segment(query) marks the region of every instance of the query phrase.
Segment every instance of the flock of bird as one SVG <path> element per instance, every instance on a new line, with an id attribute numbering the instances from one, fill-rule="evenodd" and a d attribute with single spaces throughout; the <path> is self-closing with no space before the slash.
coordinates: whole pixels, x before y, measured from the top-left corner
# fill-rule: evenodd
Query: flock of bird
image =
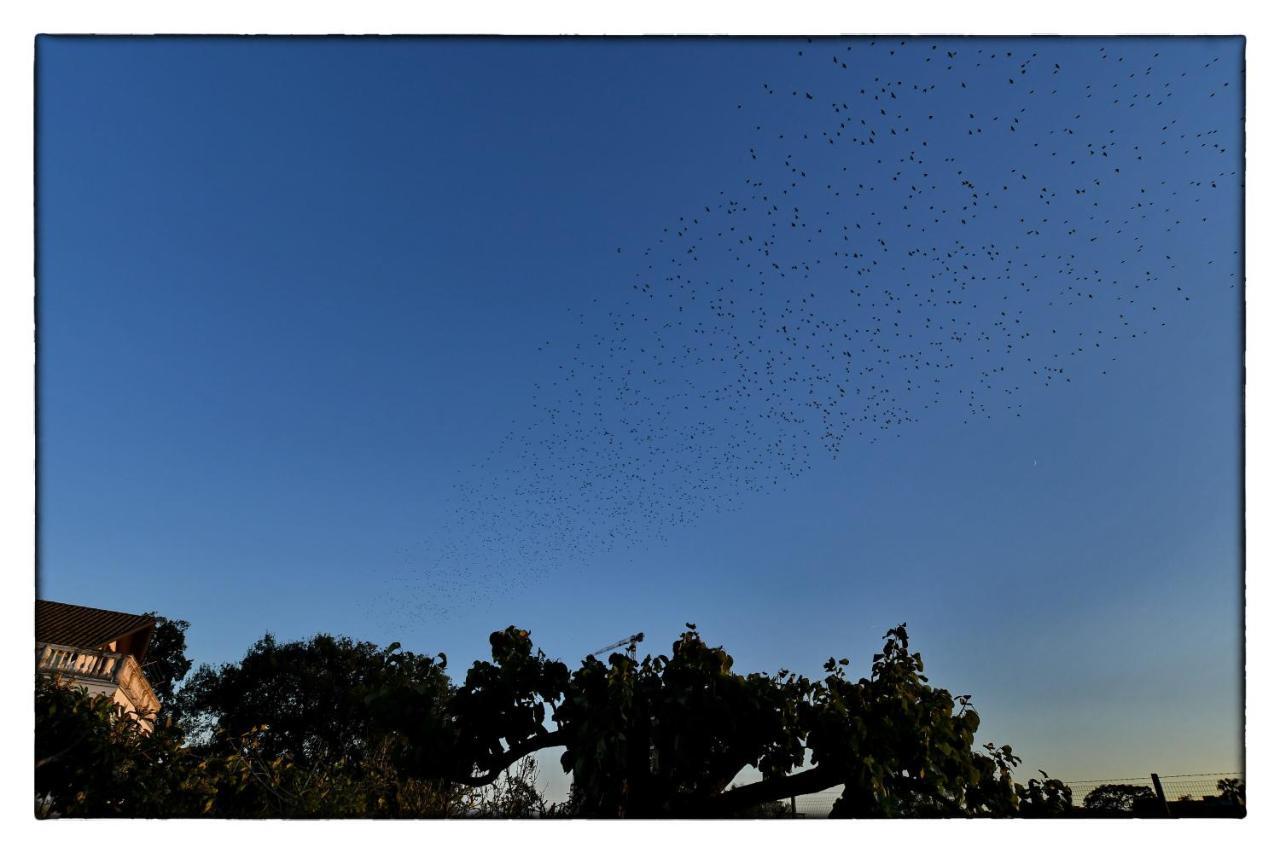
<path id="1" fill-rule="evenodd" d="M 683 199 L 668 225 L 643 245 L 615 247 L 632 274 L 576 311 L 579 334 L 540 347 L 553 368 L 501 445 L 457 485 L 453 516 L 393 595 L 400 608 L 426 608 L 437 616 L 589 562 L 606 551 L 634 547 L 756 493 L 782 489 L 815 466 L 898 434 L 930 416 L 969 422 L 1020 417 L 1025 403 L 1044 388 L 1105 374 L 1127 345 L 1156 333 L 1209 288 L 1240 287 L 1238 245 L 1213 237 L 1240 208 L 1241 68 L 1230 52 L 1195 50 L 1193 42 L 913 39 L 797 40 L 785 80 L 744 82 L 739 109 L 751 124 L 741 180 L 702 200 Z"/>

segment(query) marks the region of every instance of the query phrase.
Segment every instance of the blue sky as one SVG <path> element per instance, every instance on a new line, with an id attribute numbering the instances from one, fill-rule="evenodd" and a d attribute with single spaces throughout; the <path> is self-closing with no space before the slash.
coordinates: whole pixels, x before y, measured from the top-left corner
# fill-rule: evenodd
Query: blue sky
<path id="1" fill-rule="evenodd" d="M 550 654 L 570 659 L 638 630 L 658 652 L 691 620 L 747 669 L 816 671 L 829 654 L 866 666 L 883 630 L 905 620 L 937 684 L 974 695 L 988 736 L 1063 779 L 1240 769 L 1240 187 L 1242 43 L 1234 40 L 393 40 L 53 40 L 38 43 L 39 585 L 43 597 L 190 619 L 190 650 L 199 661 L 233 660 L 265 630 L 290 638 L 326 631 L 448 654 L 458 677 L 493 629 L 518 623 Z M 832 459 L 806 378 L 714 395 L 724 377 L 754 376 L 798 349 L 795 324 L 862 372 L 819 389 L 853 418 Z M 885 430 L 856 417 L 893 411 L 910 418 Z M 700 419 L 711 427 L 689 443 L 682 430 Z"/>

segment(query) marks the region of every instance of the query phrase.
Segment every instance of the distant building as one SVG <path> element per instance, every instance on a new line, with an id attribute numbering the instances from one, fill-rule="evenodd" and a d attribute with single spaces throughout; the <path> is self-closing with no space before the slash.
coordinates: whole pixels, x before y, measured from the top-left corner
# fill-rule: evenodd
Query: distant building
<path id="1" fill-rule="evenodd" d="M 49 601 L 36 601 L 36 668 L 38 674 L 56 674 L 94 694 L 106 695 L 140 721 L 146 730 L 150 731 L 160 704 L 142 668 L 156 625 L 154 616 L 138 615 Z"/>

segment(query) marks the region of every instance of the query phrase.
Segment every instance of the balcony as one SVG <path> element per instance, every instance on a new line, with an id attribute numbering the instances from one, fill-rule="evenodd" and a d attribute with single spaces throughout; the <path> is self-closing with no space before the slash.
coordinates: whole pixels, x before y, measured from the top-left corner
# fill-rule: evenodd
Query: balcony
<path id="1" fill-rule="evenodd" d="M 150 732 L 155 713 L 161 705 L 133 655 L 47 643 L 38 643 L 36 647 L 36 672 L 62 675 L 78 685 L 86 687 L 91 693 L 108 695 L 119 705 L 139 719 L 145 728 Z"/>

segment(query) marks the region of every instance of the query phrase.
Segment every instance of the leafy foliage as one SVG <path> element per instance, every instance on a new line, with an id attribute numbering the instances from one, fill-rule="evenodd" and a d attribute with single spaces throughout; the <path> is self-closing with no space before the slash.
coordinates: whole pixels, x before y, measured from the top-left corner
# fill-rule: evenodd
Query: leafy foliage
<path id="1" fill-rule="evenodd" d="M 648 657 L 638 663 L 621 654 L 612 654 L 607 665 L 590 656 L 572 677 L 567 697 L 554 714 L 568 746 L 560 762 L 583 793 L 580 809 L 592 815 L 642 816 L 697 813 L 726 788 L 744 766 L 754 766 L 775 777 L 803 761 L 804 747 L 798 718 L 810 684 L 807 679 L 789 675 L 778 678 L 732 673 L 732 658 L 723 650 L 705 645 L 692 625 L 673 645 L 671 656 Z"/>
<path id="2" fill-rule="evenodd" d="M 474 662 L 458 686 L 445 675 L 446 660 L 326 635 L 283 645 L 267 634 L 238 663 L 199 669 L 178 692 L 179 714 L 147 738 L 107 700 L 60 687 L 38 686 L 37 700 L 44 723 L 37 742 L 38 794 L 54 814 L 336 817 L 475 816 L 758 816 L 780 812 L 777 800 L 842 785 L 833 816 L 1055 816 L 1070 811 L 1071 791 L 1046 775 L 1022 785 L 1012 779 L 1019 760 L 1009 746 L 974 748 L 979 719 L 970 698 L 929 685 L 921 655 L 911 651 L 904 625 L 889 631 L 867 677 L 854 680 L 846 675 L 847 660 L 828 659 L 820 680 L 791 673 L 736 673 L 729 653 L 706 643 L 691 623 L 665 656 L 586 658 L 575 671 L 535 649 L 528 632 L 513 626 L 490 635 L 491 660 Z M 532 753 L 562 746 L 561 766 L 573 778 L 570 803 L 549 809 L 537 790 Z M 760 781 L 733 786 L 746 767 L 759 771 Z"/>
<path id="3" fill-rule="evenodd" d="M 475 790 L 438 781 L 403 778 L 391 760 L 386 742 L 356 762 L 313 760 L 299 762 L 278 753 L 260 725 L 237 737 L 192 749 L 184 743 L 184 733 L 171 718 L 163 719 L 151 735 L 111 700 L 55 678 L 36 679 L 36 814 L 40 817 L 287 817 L 302 818 L 381 817 L 437 817 L 460 815 L 524 816 L 542 813 L 546 808 L 533 784 L 531 765 L 507 773 L 493 786 Z"/>
<path id="4" fill-rule="evenodd" d="M 1243 780 L 1238 778 L 1226 778 L 1217 780 L 1216 787 L 1219 793 L 1219 799 L 1225 804 L 1242 808 L 1245 806 L 1245 785 Z"/>
<path id="5" fill-rule="evenodd" d="M 1123 784 L 1107 784 L 1095 788 L 1084 798 L 1083 805 L 1086 810 L 1097 812 L 1131 813 L 1141 810 L 1146 803 L 1155 803 L 1157 798 L 1153 789 L 1147 786 Z"/>
<path id="6" fill-rule="evenodd" d="M 1070 815 L 1073 805 L 1071 788 L 1060 780 L 1049 778 L 1046 772 L 1040 769 L 1041 779 L 1030 778 L 1026 786 L 1018 786 L 1020 804 L 1018 813 L 1020 817 L 1062 817 Z"/>
<path id="7" fill-rule="evenodd" d="M 442 664 L 434 658 L 402 651 L 396 643 L 384 650 L 372 644 L 322 634 L 305 641 L 280 643 L 269 633 L 253 645 L 240 662 L 219 667 L 201 666 L 181 691 L 179 703 L 188 728 L 200 744 L 224 743 L 252 730 L 257 753 L 269 759 L 283 758 L 302 765 L 317 761 L 359 763 L 378 747 L 374 720 L 385 713 L 388 702 L 415 708 L 415 714 L 446 696 L 450 686 Z"/>
<path id="8" fill-rule="evenodd" d="M 37 677 L 35 688 L 35 792 L 37 817 L 159 817 L 198 811 L 198 804 L 213 792 L 208 780 L 199 772 L 200 759 L 182 746 L 182 733 L 169 721 L 162 721 L 149 736 L 138 721 L 105 695 L 91 695 L 84 687 L 74 687 L 56 677 Z"/>
<path id="9" fill-rule="evenodd" d="M 441 817 L 467 813 L 469 799 L 464 792 L 439 782 L 403 778 L 390 761 L 385 742 L 358 761 L 310 759 L 301 762 L 273 753 L 260 737 L 262 730 L 255 728 L 235 741 L 232 751 L 208 756 L 200 767 L 213 777 L 215 795 L 203 804 L 204 815 L 226 817 L 358 818 L 379 817 Z"/>
<path id="10" fill-rule="evenodd" d="M 505 770 L 495 784 L 482 789 L 468 804 L 470 814 L 480 817 L 505 818 L 525 818 L 549 816 L 554 813 L 538 789 L 536 778 L 537 765 L 533 756 L 526 756 Z"/>
<path id="11" fill-rule="evenodd" d="M 373 644 L 321 634 L 307 640 L 280 644 L 270 633 L 253 645 L 240 662 L 216 668 L 203 665 L 182 688 L 178 701 L 196 751 L 214 761 L 222 761 L 238 796 L 220 803 L 219 810 L 239 814 L 323 817 L 429 817 L 463 813 L 474 807 L 465 790 L 450 784 L 438 770 L 429 780 L 404 773 L 410 733 L 434 755 L 449 755 L 453 731 L 441 725 L 443 708 L 452 691 L 443 656 L 431 657 L 404 651 L 397 643 L 383 649 Z"/>
<path id="12" fill-rule="evenodd" d="M 177 686 L 188 674 L 193 663 L 186 655 L 186 631 L 191 627 L 188 621 L 171 619 L 152 613 L 148 613 L 156 619 L 156 628 L 149 645 L 143 670 L 161 704 L 161 714 L 174 709 Z"/>
<path id="13" fill-rule="evenodd" d="M 921 656 L 910 652 L 905 626 L 889 631 L 883 651 L 874 657 L 871 677 L 852 682 L 846 675 L 847 660 L 828 659 L 825 678 L 816 682 L 791 673 L 738 675 L 732 672 L 732 659 L 723 649 L 707 647 L 692 624 L 666 655 L 637 664 L 620 655 L 611 656 L 609 669 L 589 659 L 574 677 L 575 690 L 558 716 L 562 729 L 572 732 L 563 762 L 595 800 L 584 803 L 590 812 L 608 814 L 735 814 L 782 797 L 844 785 L 832 813 L 837 816 L 1016 814 L 1025 800 L 1033 811 L 1051 813 L 1066 787 L 1024 789 L 1011 781 L 1018 760 L 1007 746 L 980 754 L 971 750 L 979 719 L 969 700 L 926 685 Z M 759 770 L 763 781 L 730 790 L 727 785 L 747 766 Z"/>

